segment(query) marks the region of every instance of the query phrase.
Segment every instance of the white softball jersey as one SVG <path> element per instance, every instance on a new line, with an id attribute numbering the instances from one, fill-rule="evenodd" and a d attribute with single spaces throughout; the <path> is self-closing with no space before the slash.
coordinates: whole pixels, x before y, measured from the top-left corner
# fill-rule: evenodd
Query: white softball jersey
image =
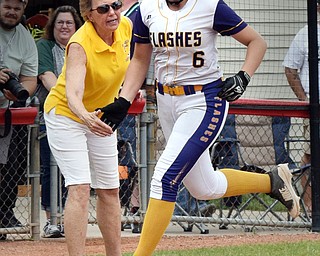
<path id="1" fill-rule="evenodd" d="M 143 0 L 134 23 L 134 42 L 139 43 L 152 43 L 154 51 L 154 64 L 157 93 L 158 114 L 167 145 L 156 165 L 151 184 L 151 198 L 175 202 L 179 186 L 182 181 L 193 196 L 199 199 L 211 199 L 220 197 L 225 193 L 227 186 L 227 181 L 222 172 L 214 171 L 210 160 L 209 149 L 221 132 L 228 112 L 228 102 L 217 97 L 222 75 L 222 71 L 219 66 L 216 42 L 219 34 L 229 36 L 238 33 L 248 25 L 225 3 L 217 0 L 188 0 L 183 8 L 177 11 L 170 10 L 165 0 Z"/>

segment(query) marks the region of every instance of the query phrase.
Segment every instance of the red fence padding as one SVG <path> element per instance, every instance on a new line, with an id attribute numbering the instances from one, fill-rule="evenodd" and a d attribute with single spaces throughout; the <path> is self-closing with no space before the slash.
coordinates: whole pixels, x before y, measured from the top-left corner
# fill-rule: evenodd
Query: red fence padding
<path id="1" fill-rule="evenodd" d="M 301 101 L 277 100 L 251 99 L 240 99 L 230 103 L 229 114 L 250 115 L 274 116 L 298 117 L 303 118 L 309 118 L 309 103 Z"/>
<path id="2" fill-rule="evenodd" d="M 143 112 L 144 107 L 146 103 L 146 99 L 142 97 L 138 97 L 140 98 L 135 98 L 130 107 L 128 111 L 128 114 L 133 114 L 131 115 L 140 114 Z"/>
<path id="3" fill-rule="evenodd" d="M 25 107 L 23 108 L 13 108 L 9 109 L 11 110 L 12 122 L 11 120 L 12 125 L 21 125 L 26 124 L 24 125 L 33 124 L 38 112 L 36 107 Z M 6 109 L 7 108 L 0 108 L 0 125 L 4 125 L 4 117 Z"/>

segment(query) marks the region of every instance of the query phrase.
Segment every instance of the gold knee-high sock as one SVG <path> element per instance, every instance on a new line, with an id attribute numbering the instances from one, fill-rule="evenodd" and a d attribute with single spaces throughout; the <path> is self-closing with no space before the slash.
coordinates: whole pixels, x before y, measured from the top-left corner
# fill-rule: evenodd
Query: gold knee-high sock
<path id="1" fill-rule="evenodd" d="M 227 191 L 223 197 L 227 197 L 241 195 L 251 193 L 271 193 L 271 183 L 269 175 L 250 172 L 241 171 L 232 169 L 221 169 L 220 171 L 226 176 L 228 184 Z"/>
<path id="2" fill-rule="evenodd" d="M 148 256 L 152 254 L 160 240 L 170 222 L 174 209 L 175 203 L 151 198 L 149 202 L 148 208 L 145 216 L 141 235 L 138 246 L 133 256 Z"/>

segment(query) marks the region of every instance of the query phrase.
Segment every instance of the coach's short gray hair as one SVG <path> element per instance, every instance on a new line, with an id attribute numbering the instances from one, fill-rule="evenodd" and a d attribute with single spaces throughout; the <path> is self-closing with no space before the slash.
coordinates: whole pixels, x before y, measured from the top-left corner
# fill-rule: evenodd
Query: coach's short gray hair
<path id="1" fill-rule="evenodd" d="M 80 13 L 84 21 L 87 21 L 88 19 L 88 14 L 89 14 L 92 7 L 92 0 L 81 0 L 79 1 Z"/>

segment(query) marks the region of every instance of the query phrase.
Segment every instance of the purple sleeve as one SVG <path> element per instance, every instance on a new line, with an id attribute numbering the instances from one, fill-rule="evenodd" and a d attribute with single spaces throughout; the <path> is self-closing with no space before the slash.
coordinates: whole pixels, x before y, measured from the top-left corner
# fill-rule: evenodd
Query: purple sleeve
<path id="1" fill-rule="evenodd" d="M 143 23 L 141 13 L 139 8 L 137 12 L 134 24 L 134 30 L 133 39 L 135 43 L 150 43 L 149 34 L 149 28 Z"/>
<path id="2" fill-rule="evenodd" d="M 220 33 L 221 35 L 225 36 L 229 36 L 235 34 L 239 32 L 247 26 L 247 23 L 244 22 L 224 1 L 220 0 L 217 5 L 216 11 L 214 19 L 213 29 Z"/>

